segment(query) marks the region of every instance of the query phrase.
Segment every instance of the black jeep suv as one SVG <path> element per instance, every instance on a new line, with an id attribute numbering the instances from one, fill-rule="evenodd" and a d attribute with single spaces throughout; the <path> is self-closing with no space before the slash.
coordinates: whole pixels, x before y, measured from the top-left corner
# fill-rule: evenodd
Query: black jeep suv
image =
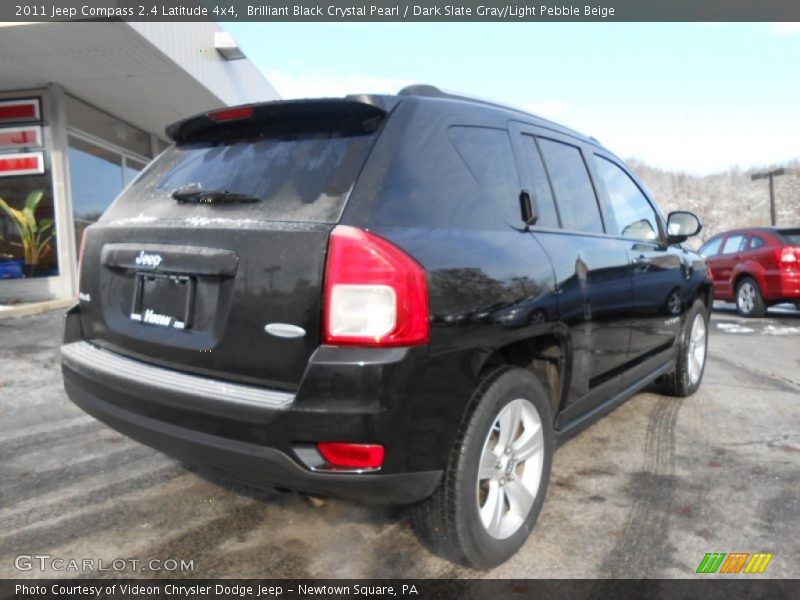
<path id="1" fill-rule="evenodd" d="M 701 228 L 695 215 L 679 211 L 664 219 L 630 169 L 599 143 L 553 123 L 510 108 L 443 93 L 430 86 L 412 86 L 393 96 L 362 95 L 336 99 L 272 102 L 217 110 L 173 124 L 166 132 L 175 143 L 141 173 L 83 238 L 79 304 L 68 313 L 62 359 L 65 389 L 75 404 L 121 432 L 179 458 L 253 483 L 367 501 L 414 504 L 413 521 L 428 545 L 453 560 L 479 567 L 498 565 L 522 546 L 542 508 L 555 446 L 654 381 L 666 393 L 687 397 L 698 388 L 703 374 L 712 291 L 704 259 L 680 245 Z"/>

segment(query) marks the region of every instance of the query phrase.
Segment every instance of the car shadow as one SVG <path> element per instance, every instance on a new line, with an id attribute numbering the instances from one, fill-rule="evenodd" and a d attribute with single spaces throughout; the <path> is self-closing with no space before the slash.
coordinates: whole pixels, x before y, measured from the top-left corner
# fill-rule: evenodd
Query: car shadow
<path id="1" fill-rule="evenodd" d="M 408 507 L 399 505 L 387 505 L 363 503 L 349 500 L 343 500 L 333 497 L 313 495 L 280 487 L 257 486 L 249 482 L 238 479 L 226 473 L 218 471 L 210 467 L 181 462 L 181 467 L 187 471 L 212 484 L 234 494 L 250 498 L 266 504 L 296 503 L 296 508 L 303 506 L 319 509 L 331 503 L 341 504 L 360 509 L 355 511 L 344 511 L 344 515 L 350 514 L 353 522 L 367 522 L 377 525 L 390 525 L 407 519 Z"/>

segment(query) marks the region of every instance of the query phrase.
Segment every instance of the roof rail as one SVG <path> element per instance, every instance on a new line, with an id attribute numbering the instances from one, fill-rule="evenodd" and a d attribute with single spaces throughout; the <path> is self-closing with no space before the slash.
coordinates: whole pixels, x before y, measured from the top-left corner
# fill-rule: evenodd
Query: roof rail
<path id="1" fill-rule="evenodd" d="M 448 95 L 439 88 L 429 84 L 412 84 L 401 89 L 397 94 L 403 96 L 408 95 L 412 95 L 436 97 L 444 97 Z"/>
<path id="2" fill-rule="evenodd" d="M 519 108 L 478 97 L 450 92 L 445 91 L 435 86 L 428 84 L 414 84 L 405 87 L 398 92 L 398 96 L 407 96 L 411 95 L 416 96 L 461 100 L 522 112 L 526 112 Z"/>
<path id="3" fill-rule="evenodd" d="M 403 88 L 396 94 L 399 96 L 416 96 L 447 99 L 460 100 L 508 110 L 529 115 L 536 116 L 536 118 L 560 127 L 565 127 L 551 120 L 534 115 L 528 111 L 514 106 L 496 102 L 483 98 L 449 92 L 443 90 L 435 86 L 428 84 L 413 84 Z M 596 138 L 589 136 L 570 130 L 575 134 L 591 140 L 598 144 L 601 144 Z"/>
<path id="4" fill-rule="evenodd" d="M 453 92 L 447 92 L 433 85 L 425 83 L 417 83 L 405 87 L 396 94 L 399 96 L 424 96 L 430 98 L 449 98 L 453 100 L 466 100 L 470 102 L 476 102 L 480 104 L 488 104 L 492 106 L 498 106 L 502 108 L 509 108 L 521 112 L 519 108 L 517 108 L 475 96 L 468 96 L 465 94 L 457 94 Z"/>

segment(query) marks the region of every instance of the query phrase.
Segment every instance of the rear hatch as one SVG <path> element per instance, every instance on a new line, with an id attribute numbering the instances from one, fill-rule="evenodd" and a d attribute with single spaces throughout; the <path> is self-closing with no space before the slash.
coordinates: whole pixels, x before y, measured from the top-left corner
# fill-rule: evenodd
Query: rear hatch
<path id="1" fill-rule="evenodd" d="M 191 118 L 167 129 L 176 143 L 150 165 L 87 232 L 81 270 L 81 312 L 85 338 L 111 350 L 166 367 L 234 381 L 293 390 L 300 381 L 309 357 L 320 343 L 320 318 L 323 272 L 329 233 L 338 220 L 387 112 L 369 103 L 347 100 L 272 103 Z"/>

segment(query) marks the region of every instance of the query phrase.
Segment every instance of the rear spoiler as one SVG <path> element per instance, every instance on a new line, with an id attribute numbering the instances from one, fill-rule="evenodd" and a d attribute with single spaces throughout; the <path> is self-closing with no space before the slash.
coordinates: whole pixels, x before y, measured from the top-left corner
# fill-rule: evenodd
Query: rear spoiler
<path id="1" fill-rule="evenodd" d="M 168 126 L 165 131 L 167 136 L 178 145 L 234 139 L 254 138 L 263 136 L 327 132 L 345 135 L 374 132 L 400 99 L 383 96 L 362 95 L 331 99 L 293 100 L 269 102 L 228 107 L 196 115 Z"/>

